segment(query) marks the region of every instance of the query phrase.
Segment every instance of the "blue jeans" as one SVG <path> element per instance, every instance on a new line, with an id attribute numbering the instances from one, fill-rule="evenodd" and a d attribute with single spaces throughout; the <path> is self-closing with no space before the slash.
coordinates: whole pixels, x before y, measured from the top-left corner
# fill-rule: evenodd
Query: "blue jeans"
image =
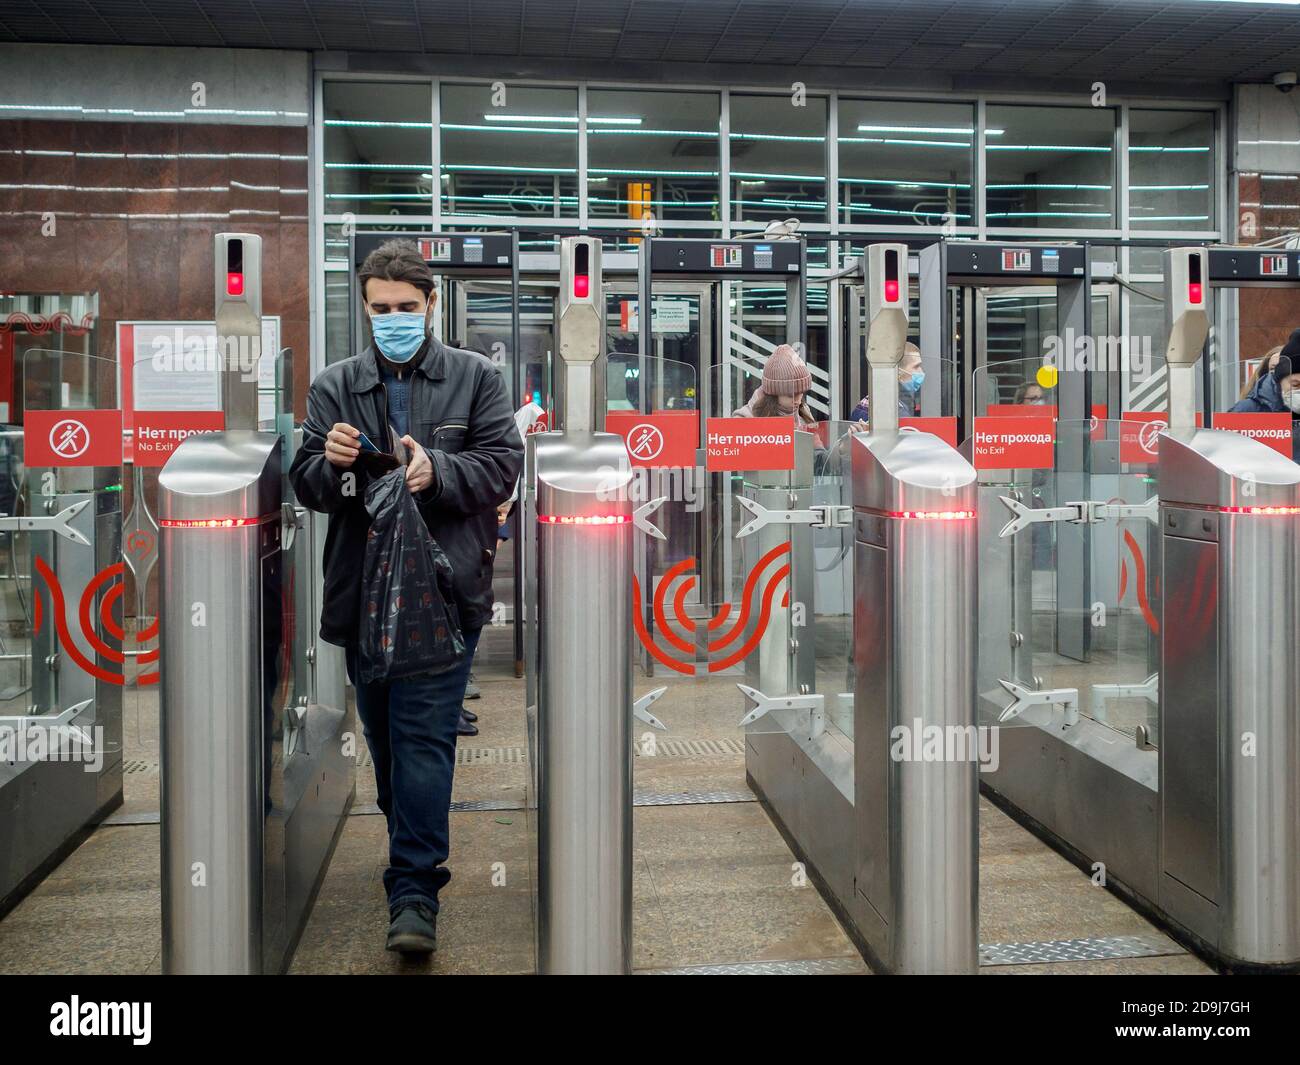
<path id="1" fill-rule="evenodd" d="M 449 852 L 449 815 L 457 742 L 457 725 L 475 650 L 481 630 L 464 631 L 465 654 L 459 665 L 445 673 L 356 686 L 356 704 L 375 770 L 379 806 L 386 818 L 390 844 L 389 863 L 383 878 L 391 914 L 402 903 L 418 901 L 438 912 L 437 894 L 451 878 L 445 865 Z M 355 649 L 349 648 L 346 655 L 348 675 L 355 685 L 357 663 Z"/>

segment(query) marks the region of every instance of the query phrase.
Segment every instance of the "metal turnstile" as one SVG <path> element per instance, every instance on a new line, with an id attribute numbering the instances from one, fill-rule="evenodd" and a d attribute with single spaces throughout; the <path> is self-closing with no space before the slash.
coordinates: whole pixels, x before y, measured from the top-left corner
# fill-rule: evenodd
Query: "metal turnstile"
<path id="1" fill-rule="evenodd" d="M 564 378 L 562 430 L 530 435 L 526 458 L 524 524 L 530 578 L 527 593 L 527 696 L 531 777 L 528 807 L 536 837 L 536 941 L 538 971 L 547 974 L 624 974 L 631 968 L 632 824 L 632 753 L 631 570 L 633 527 L 630 462 L 622 437 L 598 431 L 605 411 L 596 399 L 604 372 L 604 295 L 601 283 L 599 239 L 564 238 L 561 250 L 561 291 L 557 321 Z"/>
<path id="2" fill-rule="evenodd" d="M 318 617 L 297 615 L 302 600 L 293 590 L 310 576 L 295 571 L 293 550 L 301 524 L 285 489 L 282 435 L 257 431 L 256 372 L 226 363 L 221 380 L 226 431 L 187 437 L 159 474 L 161 841 L 162 865 L 162 963 L 164 973 L 273 974 L 287 968 L 354 794 L 355 725 L 347 708 L 316 702 L 317 655 L 310 644 L 298 655 L 295 628 L 317 629 Z M 260 320 L 260 290 L 248 282 L 261 258 L 259 237 L 220 233 L 217 241 L 217 324 L 223 352 L 238 348 L 225 342 Z M 245 276 L 231 282 L 222 264 L 241 263 Z"/>
<path id="3" fill-rule="evenodd" d="M 1300 615 L 1296 581 L 1300 508 L 1300 467 L 1268 446 L 1241 434 L 1196 427 L 1200 376 L 1196 370 L 1207 340 L 1213 277 L 1227 268 L 1223 249 L 1179 248 L 1165 251 L 1166 381 L 1169 429 L 1159 437 L 1157 533 L 1162 589 L 1158 603 L 1159 665 L 1157 743 L 1141 728 L 1132 739 L 1075 709 L 1063 717 L 1043 701 L 1024 710 L 1018 727 L 1001 729 L 1001 765 L 983 779 L 992 797 L 1116 892 L 1150 914 L 1224 969 L 1300 969 L 1300 675 L 1292 656 Z M 1226 283 L 1239 284 L 1243 275 L 1236 264 Z M 1232 249 L 1235 259 L 1269 254 Z"/>
<path id="4" fill-rule="evenodd" d="M 897 373 L 907 332 L 906 245 L 872 245 L 864 257 L 869 325 L 867 344 L 873 411 L 872 433 L 855 439 L 853 448 L 855 740 L 855 807 L 861 834 L 855 893 L 863 899 L 861 930 L 872 952 L 887 971 L 902 973 L 974 973 L 978 956 L 978 735 L 976 730 L 974 636 L 977 561 L 976 472 L 956 451 L 931 434 L 900 432 L 896 426 Z"/>
<path id="5" fill-rule="evenodd" d="M 1229 967 L 1274 966 L 1300 968 L 1300 667 L 1294 654 L 1300 610 L 1300 466 L 1258 441 L 1228 431 L 1173 427 L 1161 437 L 1159 455 L 1160 547 L 1166 587 L 1161 631 L 1159 757 L 1159 906 L 1165 915 L 1195 939 L 1202 950 Z"/>
<path id="6" fill-rule="evenodd" d="M 833 738 L 818 719 L 832 693 L 808 693 L 796 646 L 783 664 L 776 646 L 761 678 L 771 686 L 786 681 L 786 690 L 757 693 L 791 724 L 747 736 L 747 773 L 754 788 L 873 967 L 889 973 L 974 973 L 978 954 L 978 764 L 981 747 L 975 716 L 976 473 L 957 452 L 932 434 L 898 430 L 897 371 L 907 337 L 906 245 L 868 246 L 863 263 L 868 319 L 867 347 L 873 411 L 872 432 L 851 437 L 853 560 L 853 722 L 849 765 L 844 761 L 845 740 Z M 798 529 L 848 523 L 851 515 L 823 512 L 790 521 Z M 787 486 L 791 508 L 801 503 L 798 487 Z M 792 708 L 806 713 L 795 728 Z M 755 489 L 774 496 L 780 485 Z"/>
<path id="7" fill-rule="evenodd" d="M 1164 580 L 1160 631 L 1158 905 L 1166 918 L 1226 968 L 1300 967 L 1300 667 L 1291 651 L 1300 632 L 1300 467 L 1263 443 L 1235 433 L 1195 428 L 1195 364 L 1207 332 L 1212 252 L 1184 248 L 1166 255 L 1166 301 L 1173 316 L 1168 360 L 1169 430 L 1161 436 L 1158 461 L 1160 547 Z"/>

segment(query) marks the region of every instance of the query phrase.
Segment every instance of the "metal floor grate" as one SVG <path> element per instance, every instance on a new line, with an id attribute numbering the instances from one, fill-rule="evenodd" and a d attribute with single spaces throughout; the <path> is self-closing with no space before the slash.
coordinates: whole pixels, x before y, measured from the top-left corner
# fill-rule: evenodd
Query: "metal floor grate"
<path id="1" fill-rule="evenodd" d="M 744 756 L 745 750 L 743 742 L 729 738 L 689 740 L 657 739 L 655 747 L 655 757 Z M 637 756 L 642 757 L 638 749 Z"/>
<path id="2" fill-rule="evenodd" d="M 1187 952 L 1170 938 L 1157 932 L 1133 935 L 1072 939 L 1068 940 L 1018 943 L 984 944 L 980 946 L 980 967 L 995 966 L 1109 960 L 1182 954 Z"/>
<path id="3" fill-rule="evenodd" d="M 757 802 L 756 797 L 750 791 L 736 790 L 706 791 L 666 793 L 658 792 L 634 792 L 634 807 L 655 807 L 685 805 Z M 450 806 L 451 812 L 504 811 L 524 811 L 525 804 L 516 800 L 453 800 Z M 355 816 L 375 816 L 381 812 L 375 803 L 354 804 L 350 813 Z"/>
<path id="4" fill-rule="evenodd" d="M 757 802 L 756 796 L 748 790 L 731 790 L 722 789 L 716 790 L 663 793 L 664 792 L 634 792 L 634 806 L 643 807 Z"/>
<path id="5" fill-rule="evenodd" d="M 742 741 L 726 738 L 713 739 L 679 740 L 657 739 L 654 755 L 643 755 L 638 747 L 634 747 L 635 757 L 677 758 L 696 757 L 743 757 L 745 748 Z M 491 765 L 527 765 L 526 749 L 520 746 L 496 747 L 457 746 L 456 765 L 460 767 Z M 373 765 L 369 749 L 363 747 L 358 756 L 357 766 L 369 768 Z"/>
<path id="6" fill-rule="evenodd" d="M 732 975 L 841 975 L 849 974 L 866 975 L 870 973 L 864 962 L 854 956 L 837 958 L 684 966 L 685 967 L 635 970 L 633 975 L 704 975 L 709 976 Z"/>
<path id="7" fill-rule="evenodd" d="M 654 755 L 643 755 L 638 747 L 634 747 L 634 757 L 681 758 L 726 758 L 743 757 L 745 750 L 743 741 L 730 738 L 707 739 L 657 739 Z M 527 750 L 521 746 L 487 747 L 457 746 L 456 765 L 462 767 L 497 765 L 527 765 Z M 124 761 L 123 773 L 134 775 L 158 774 L 159 762 L 155 759 L 132 758 Z M 369 749 L 363 745 L 357 756 L 357 767 L 369 768 L 373 765 Z"/>

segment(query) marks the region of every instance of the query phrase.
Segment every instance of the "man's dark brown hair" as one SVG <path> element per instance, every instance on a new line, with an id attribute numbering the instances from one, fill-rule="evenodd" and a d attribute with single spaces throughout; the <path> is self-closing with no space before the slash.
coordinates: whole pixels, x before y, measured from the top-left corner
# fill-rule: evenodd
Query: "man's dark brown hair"
<path id="1" fill-rule="evenodd" d="M 409 240 L 395 239 L 383 243 L 368 254 L 357 273 L 364 301 L 367 281 L 373 278 L 407 282 L 422 290 L 427 300 L 434 288 L 434 276 L 415 243 Z"/>

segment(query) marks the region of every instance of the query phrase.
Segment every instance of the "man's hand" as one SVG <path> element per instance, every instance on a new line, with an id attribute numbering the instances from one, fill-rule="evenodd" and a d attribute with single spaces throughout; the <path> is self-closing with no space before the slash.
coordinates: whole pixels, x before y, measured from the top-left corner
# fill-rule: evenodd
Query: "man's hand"
<path id="1" fill-rule="evenodd" d="M 335 423 L 327 435 L 325 446 L 325 456 L 330 463 L 340 468 L 347 469 L 353 465 L 359 453 L 360 449 L 356 442 L 360 435 L 360 431 L 351 425 L 344 423 Z"/>
<path id="2" fill-rule="evenodd" d="M 406 484 L 409 491 L 415 494 L 429 487 L 433 482 L 434 473 L 432 463 L 425 449 L 408 434 L 400 439 L 411 453 L 411 459 L 406 469 Z"/>

